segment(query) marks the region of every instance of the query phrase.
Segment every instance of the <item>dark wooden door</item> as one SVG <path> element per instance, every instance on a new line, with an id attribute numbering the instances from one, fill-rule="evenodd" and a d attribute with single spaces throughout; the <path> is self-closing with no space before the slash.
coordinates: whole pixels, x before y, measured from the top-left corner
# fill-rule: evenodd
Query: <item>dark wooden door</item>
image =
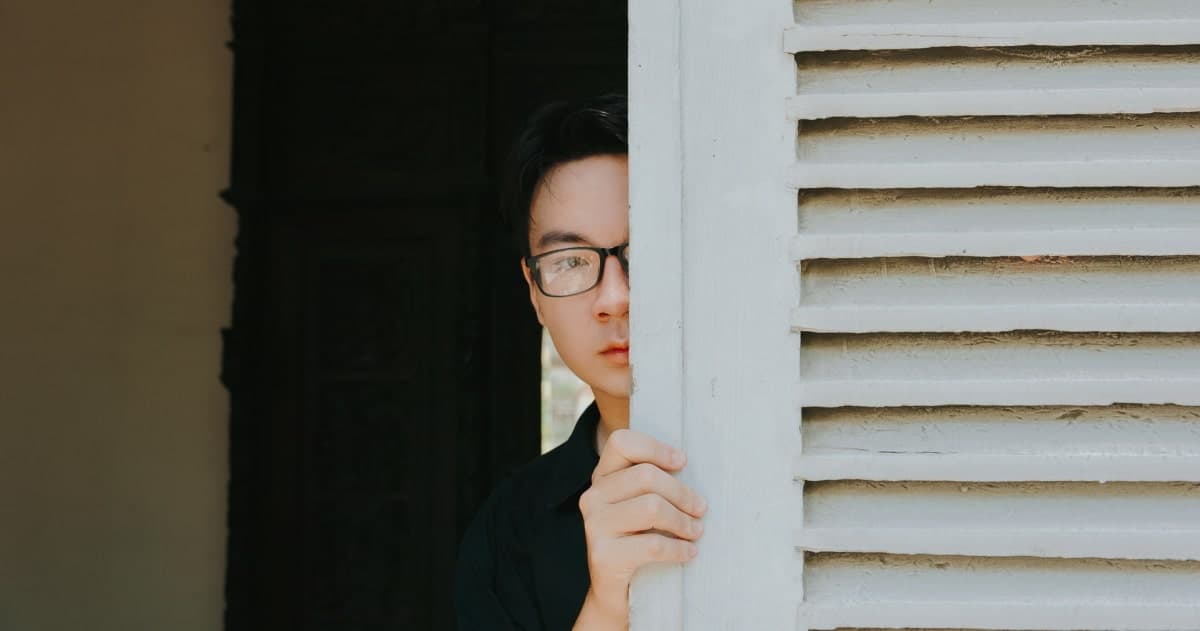
<path id="1" fill-rule="evenodd" d="M 502 474 L 538 454 L 540 333 L 528 305 L 516 258 L 494 208 L 497 170 L 511 137 L 535 103 L 622 89 L 625 82 L 625 11 L 623 2 L 502 2 L 426 0 L 235 0 L 235 163 L 227 198 L 240 214 L 233 325 L 226 333 L 224 379 L 231 396 L 231 470 L 226 628 L 232 631 L 303 630 L 451 629 L 453 625 L 451 586 L 457 543 L 473 512 Z"/>

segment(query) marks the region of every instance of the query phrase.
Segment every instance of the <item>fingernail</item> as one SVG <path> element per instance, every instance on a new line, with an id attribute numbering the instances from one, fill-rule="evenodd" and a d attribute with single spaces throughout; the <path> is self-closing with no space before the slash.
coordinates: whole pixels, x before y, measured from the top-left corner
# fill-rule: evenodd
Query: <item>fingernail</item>
<path id="1" fill-rule="evenodd" d="M 683 453 L 679 451 L 674 451 L 672 457 L 671 461 L 674 466 L 682 466 L 684 463 L 685 457 Z"/>
<path id="2" fill-rule="evenodd" d="M 698 497 L 696 506 L 697 508 L 697 512 L 702 513 L 706 512 L 708 506 L 706 500 L 702 497 Z"/>
<path id="3" fill-rule="evenodd" d="M 704 526 L 702 522 L 698 521 L 692 521 L 692 531 L 696 536 L 700 536 L 704 530 Z"/>
<path id="4" fill-rule="evenodd" d="M 698 553 L 697 547 L 693 544 L 688 544 L 688 553 L 690 558 L 694 558 Z"/>

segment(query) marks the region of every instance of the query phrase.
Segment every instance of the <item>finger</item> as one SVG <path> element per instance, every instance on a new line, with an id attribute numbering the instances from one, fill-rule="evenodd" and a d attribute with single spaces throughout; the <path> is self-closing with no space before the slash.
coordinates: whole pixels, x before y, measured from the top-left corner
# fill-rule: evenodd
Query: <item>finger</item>
<path id="1" fill-rule="evenodd" d="M 658 534 L 637 534 L 624 537 L 619 540 L 620 545 L 631 558 L 631 565 L 635 568 L 647 563 L 660 562 L 684 563 L 697 556 L 697 547 L 693 543 Z"/>
<path id="2" fill-rule="evenodd" d="M 693 540 L 697 539 L 703 534 L 703 526 L 700 521 L 681 511 L 660 495 L 647 494 L 611 505 L 609 509 L 599 514 L 596 519 L 601 530 L 612 536 L 617 536 L 640 533 L 651 530 L 655 530 L 668 533 L 682 539 Z"/>
<path id="3" fill-rule="evenodd" d="M 601 478 L 588 491 L 588 501 L 597 504 L 614 504 L 646 494 L 656 494 L 665 498 L 680 510 L 697 517 L 703 516 L 707 508 L 705 500 L 697 493 L 677 478 L 650 463 L 639 463 Z"/>
<path id="4" fill-rule="evenodd" d="M 641 433 L 626 429 L 621 429 L 613 432 L 607 440 L 598 464 L 593 473 L 593 482 L 598 478 L 629 467 L 634 464 L 643 463 L 652 463 L 665 470 L 674 471 L 682 468 L 686 460 L 682 452 Z"/>

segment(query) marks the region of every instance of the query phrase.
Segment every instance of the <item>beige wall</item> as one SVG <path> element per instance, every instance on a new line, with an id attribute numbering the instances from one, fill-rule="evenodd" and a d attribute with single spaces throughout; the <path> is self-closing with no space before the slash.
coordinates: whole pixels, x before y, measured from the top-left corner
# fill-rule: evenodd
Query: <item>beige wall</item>
<path id="1" fill-rule="evenodd" d="M 231 77 L 227 0 L 203 2 L 0 0 L 0 351 L 0 629 L 20 631 L 215 630 L 221 628 L 227 469 L 227 397 L 219 382 L 220 329 L 230 317 L 233 213 L 216 197 L 227 181 Z"/>

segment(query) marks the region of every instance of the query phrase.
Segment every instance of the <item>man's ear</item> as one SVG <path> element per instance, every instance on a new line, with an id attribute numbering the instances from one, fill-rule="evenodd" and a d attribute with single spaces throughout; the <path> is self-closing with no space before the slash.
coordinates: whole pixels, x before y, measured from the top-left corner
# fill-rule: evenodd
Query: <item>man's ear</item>
<path id="1" fill-rule="evenodd" d="M 543 326 L 545 326 L 540 309 L 538 298 L 539 292 L 531 277 L 531 272 L 523 258 L 520 262 L 522 273 L 527 284 L 529 292 L 529 297 L 539 323 Z"/>

